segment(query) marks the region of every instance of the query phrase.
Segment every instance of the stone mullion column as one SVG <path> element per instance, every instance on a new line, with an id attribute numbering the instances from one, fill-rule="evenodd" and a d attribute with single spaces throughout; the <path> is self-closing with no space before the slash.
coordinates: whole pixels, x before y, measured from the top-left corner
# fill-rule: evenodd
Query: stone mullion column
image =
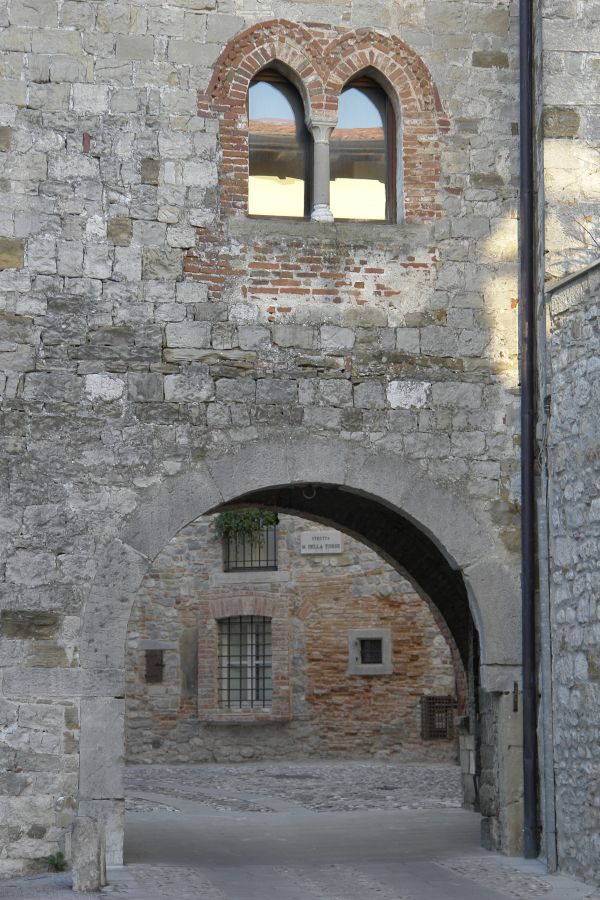
<path id="1" fill-rule="evenodd" d="M 330 150 L 329 139 L 335 123 L 311 120 L 307 125 L 312 134 L 314 143 L 313 164 L 313 206 L 311 217 L 312 221 L 325 222 L 333 222 L 334 218 L 330 208 Z"/>

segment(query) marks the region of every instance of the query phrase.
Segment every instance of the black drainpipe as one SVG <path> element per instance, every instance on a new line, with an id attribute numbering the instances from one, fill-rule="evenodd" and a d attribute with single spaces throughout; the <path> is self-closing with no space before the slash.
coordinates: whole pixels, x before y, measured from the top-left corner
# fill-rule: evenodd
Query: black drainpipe
<path id="1" fill-rule="evenodd" d="M 523 734 L 524 809 L 524 858 L 534 858 L 538 856 L 536 692 L 535 601 L 535 506 L 534 483 L 535 425 L 534 417 L 535 291 L 534 263 L 535 253 L 534 189 L 533 56 L 533 0 L 521 0 L 520 7 L 520 288 L 519 321 L 521 402 L 522 572 Z"/>

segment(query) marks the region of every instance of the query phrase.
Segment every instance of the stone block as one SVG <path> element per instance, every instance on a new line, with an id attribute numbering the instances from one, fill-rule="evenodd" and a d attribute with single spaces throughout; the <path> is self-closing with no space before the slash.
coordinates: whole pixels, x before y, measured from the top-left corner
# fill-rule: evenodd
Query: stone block
<path id="1" fill-rule="evenodd" d="M 337 326 L 323 325 L 320 330 L 321 336 L 321 348 L 323 352 L 328 352 L 336 353 L 348 351 L 354 347 L 355 339 L 355 333 L 352 329 Z"/>
<path id="2" fill-rule="evenodd" d="M 193 227 L 189 226 L 178 225 L 176 226 L 170 226 L 167 230 L 167 244 L 171 247 L 190 248 L 195 246 L 197 238 L 196 231 Z"/>
<path id="3" fill-rule="evenodd" d="M 128 386 L 128 395 L 129 399 L 135 402 L 148 402 L 161 401 L 163 398 L 163 376 L 158 373 L 130 373 L 127 380 Z"/>
<path id="4" fill-rule="evenodd" d="M 126 247 L 130 245 L 133 234 L 133 222 L 131 218 L 122 216 L 109 219 L 107 223 L 107 237 L 115 246 Z"/>
<path id="5" fill-rule="evenodd" d="M 497 50 L 491 50 L 489 51 L 475 51 L 472 55 L 472 63 L 473 67 L 486 68 L 509 68 L 509 62 L 508 56 L 505 52 Z"/>
<path id="6" fill-rule="evenodd" d="M 269 345 L 270 341 L 270 334 L 269 329 L 263 326 L 255 325 L 240 325 L 238 328 L 238 341 L 240 349 L 245 350 L 256 350 Z"/>
<path id="7" fill-rule="evenodd" d="M 114 377 L 105 373 L 98 373 L 85 376 L 85 392 L 91 401 L 111 401 L 120 399 L 123 395 L 124 391 L 124 383 L 122 379 Z"/>
<path id="8" fill-rule="evenodd" d="M 214 398 L 215 392 L 214 384 L 209 374 L 208 367 L 191 365 L 185 373 L 180 375 L 166 375 L 164 384 L 165 400 L 176 402 L 205 402 Z"/>
<path id="9" fill-rule="evenodd" d="M 6 638 L 25 640 L 47 640 L 54 637 L 58 634 L 63 617 L 60 613 L 32 610 L 3 610 L 0 614 L 0 634 Z"/>
<path id="10" fill-rule="evenodd" d="M 319 399 L 326 405 L 332 407 L 351 407 L 353 404 L 353 392 L 351 383 L 348 379 L 332 378 L 330 379 L 321 379 L 319 382 Z"/>
<path id="11" fill-rule="evenodd" d="M 291 324 L 289 325 L 276 325 L 272 327 L 271 331 L 273 343 L 284 348 L 313 349 L 318 349 L 318 332 L 316 328 L 310 325 Z"/>
<path id="12" fill-rule="evenodd" d="M 207 42 L 224 43 L 245 27 L 245 22 L 244 18 L 238 16 L 225 14 L 221 14 L 208 17 L 206 36 Z"/>
<path id="13" fill-rule="evenodd" d="M 429 397 L 432 385 L 428 382 L 415 381 L 406 379 L 393 381 L 387 386 L 387 395 L 388 401 L 392 409 L 400 409 L 422 408 L 428 405 Z"/>
<path id="14" fill-rule="evenodd" d="M 163 279 L 170 280 L 174 280 L 181 277 L 183 269 L 183 255 L 181 251 L 177 249 L 166 249 L 149 247 L 143 249 L 142 262 L 142 278 L 145 280 Z"/>
<path id="15" fill-rule="evenodd" d="M 142 183 L 156 186 L 159 184 L 160 170 L 160 159 L 152 158 L 146 158 L 141 160 L 141 177 Z"/>
<path id="16" fill-rule="evenodd" d="M 12 129 L 8 126 L 0 126 L 0 151 L 4 152 L 10 150 L 11 146 L 12 136 Z"/>
<path id="17" fill-rule="evenodd" d="M 118 35 L 116 42 L 116 55 L 117 59 L 145 61 L 154 59 L 154 39 L 152 35 Z"/>
<path id="18" fill-rule="evenodd" d="M 183 8 L 188 10 L 203 11 L 207 11 L 215 9 L 217 4 L 215 0 L 168 0 L 168 5 L 170 6 Z"/>
<path id="19" fill-rule="evenodd" d="M 122 773 L 124 742 L 124 699 L 108 697 L 85 698 L 81 701 L 80 766 L 80 796 L 85 799 L 123 799 Z"/>
<path id="20" fill-rule="evenodd" d="M 247 377 L 241 378 L 226 378 L 218 379 L 215 384 L 217 400 L 233 402 L 252 403 L 256 397 L 256 382 L 254 378 Z"/>
<path id="21" fill-rule="evenodd" d="M 210 347 L 211 334 L 211 327 L 209 323 L 186 320 L 180 323 L 172 323 L 166 326 L 166 342 L 168 347 L 179 348 L 206 348 Z"/>
<path id="22" fill-rule="evenodd" d="M 176 290 L 177 302 L 182 304 L 201 303 L 207 299 L 208 293 L 208 288 L 207 284 L 193 281 L 186 281 L 176 284 Z M 219 303 L 205 303 L 207 311 L 211 309 L 220 309 L 224 306 Z M 201 319 L 201 316 L 196 314 L 195 319 Z M 212 317 L 208 316 L 206 320 L 214 320 Z"/>
<path id="23" fill-rule="evenodd" d="M 27 26 L 35 28 L 56 28 L 58 23 L 58 5 L 56 0 L 28 0 L 28 3 L 18 3 L 11 9 L 10 20 L 11 25 L 16 26 Z"/>
<path id="24" fill-rule="evenodd" d="M 386 399 L 383 385 L 375 382 L 363 382 L 354 386 L 354 405 L 359 408 L 368 409 L 382 409 L 386 407 Z"/>
<path id="25" fill-rule="evenodd" d="M 81 37 L 79 33 L 74 31 L 56 30 L 47 28 L 37 31 L 33 31 L 31 38 L 31 49 L 34 54 L 39 54 L 77 56 L 81 56 Z"/>
<path id="26" fill-rule="evenodd" d="M 110 255 L 110 248 L 107 244 L 93 243 L 88 242 L 85 247 L 84 258 L 84 274 L 90 278 L 101 279 L 109 279 L 112 273 L 112 259 Z"/>
<path id="27" fill-rule="evenodd" d="M 57 245 L 57 274 L 63 276 L 78 277 L 83 274 L 83 264 L 84 246 L 82 241 L 59 241 Z"/>
<path id="28" fill-rule="evenodd" d="M 64 648 L 60 646 L 47 641 L 35 641 L 30 643 L 25 653 L 24 660 L 27 665 L 34 667 L 49 668 L 53 669 L 61 667 L 67 667 L 69 662 Z"/>
<path id="29" fill-rule="evenodd" d="M 25 243 L 23 239 L 4 238 L 0 238 L 0 270 L 13 269 L 21 269 L 24 265 L 24 261 Z"/>
<path id="30" fill-rule="evenodd" d="M 197 41 L 182 40 L 170 39 L 167 54 L 169 61 L 176 63 L 200 67 L 208 67 L 213 65 L 219 54 L 221 48 L 220 44 L 201 43 Z"/>
<path id="31" fill-rule="evenodd" d="M 257 381 L 257 403 L 274 404 L 282 404 L 297 403 L 298 397 L 298 386 L 296 381 L 273 378 L 264 378 Z"/>
<path id="32" fill-rule="evenodd" d="M 53 373 L 28 373 L 25 378 L 25 386 L 23 392 L 23 399 L 47 402 L 58 402 L 77 403 L 83 399 L 83 379 L 73 375 L 51 372 Z"/>
<path id="33" fill-rule="evenodd" d="M 75 112 L 79 113 L 100 114 L 108 111 L 108 87 L 103 85 L 81 84 L 74 84 L 72 90 L 73 108 Z"/>
<path id="34" fill-rule="evenodd" d="M 545 138 L 574 138 L 578 136 L 580 125 L 580 114 L 576 108 L 564 106 L 545 106 L 543 113 L 543 132 Z"/>

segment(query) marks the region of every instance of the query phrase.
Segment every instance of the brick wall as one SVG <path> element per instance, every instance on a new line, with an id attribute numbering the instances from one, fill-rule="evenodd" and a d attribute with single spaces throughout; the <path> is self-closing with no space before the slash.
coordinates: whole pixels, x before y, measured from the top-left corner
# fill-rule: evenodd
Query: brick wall
<path id="1" fill-rule="evenodd" d="M 422 693 L 457 695 L 456 672 L 461 705 L 465 697 L 461 666 L 454 666 L 444 626 L 405 580 L 367 548 L 345 536 L 343 553 L 323 557 L 300 555 L 300 533 L 314 525 L 283 515 L 278 526 L 278 571 L 223 574 L 221 546 L 210 517 L 191 524 L 172 541 L 156 561 L 137 596 L 130 623 L 128 640 L 127 745 L 130 762 L 225 760 L 314 756 L 398 755 L 406 759 L 453 759 L 456 753 L 455 742 L 421 742 L 419 704 Z M 218 708 L 216 619 L 228 615 L 266 615 L 273 618 L 273 704 L 271 712 Z M 348 630 L 377 627 L 391 630 L 394 674 L 377 676 L 348 675 Z M 183 689 L 182 637 L 184 632 L 198 635 L 198 696 Z M 158 686 L 144 683 L 144 650 L 149 647 L 163 648 L 165 661 L 164 682 Z"/>

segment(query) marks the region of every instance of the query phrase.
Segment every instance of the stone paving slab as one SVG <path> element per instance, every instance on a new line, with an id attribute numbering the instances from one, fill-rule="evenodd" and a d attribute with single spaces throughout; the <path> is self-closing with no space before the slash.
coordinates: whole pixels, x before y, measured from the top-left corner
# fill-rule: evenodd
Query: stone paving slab
<path id="1" fill-rule="evenodd" d="M 480 857 L 461 859 L 459 869 L 436 860 L 382 865 L 373 864 L 304 866 L 183 867 L 160 865 L 135 865 L 109 870 L 110 884 L 100 892 L 84 894 L 91 900 L 114 897 L 126 900 L 365 900 L 370 897 L 379 900 L 515 900 L 600 900 L 600 892 L 571 878 L 545 875 L 539 862 L 529 863 L 525 871 L 515 867 L 511 861 L 491 855 L 482 866 Z M 0 896 L 4 900 L 73 900 L 69 876 L 61 874 L 20 880 L 3 884 Z"/>
<path id="2" fill-rule="evenodd" d="M 351 763 L 308 763 L 221 765 L 173 767 L 132 767 L 127 771 L 128 811 L 126 818 L 126 849 L 130 864 L 109 870 L 109 885 L 100 892 L 86 894 L 91 900 L 114 897 L 126 900 L 600 900 L 600 891 L 573 879 L 547 875 L 541 862 L 509 859 L 488 853 L 478 846 L 478 817 L 457 807 L 460 797 L 456 767 L 372 762 Z M 71 878 L 68 873 L 0 883 L 0 900 L 71 900 Z"/>

